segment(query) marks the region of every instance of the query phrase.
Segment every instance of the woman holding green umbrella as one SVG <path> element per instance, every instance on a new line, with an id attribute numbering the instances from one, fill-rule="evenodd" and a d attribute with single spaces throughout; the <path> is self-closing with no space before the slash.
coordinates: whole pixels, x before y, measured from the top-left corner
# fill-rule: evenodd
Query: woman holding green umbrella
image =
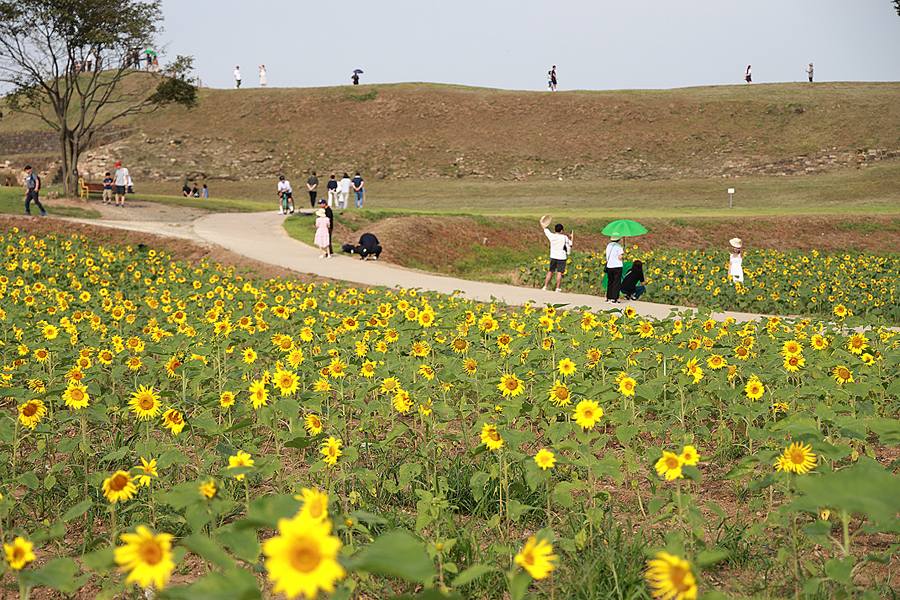
<path id="1" fill-rule="evenodd" d="M 619 297 L 623 266 L 624 251 L 620 243 L 622 235 L 616 233 L 611 236 L 610 242 L 607 246 L 606 251 L 606 273 L 608 278 L 606 303 L 619 303 L 618 297 Z"/>

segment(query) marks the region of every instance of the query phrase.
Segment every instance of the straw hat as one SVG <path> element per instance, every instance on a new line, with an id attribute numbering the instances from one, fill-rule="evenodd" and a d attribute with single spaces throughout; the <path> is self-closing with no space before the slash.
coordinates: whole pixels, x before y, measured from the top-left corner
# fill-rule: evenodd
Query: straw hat
<path id="1" fill-rule="evenodd" d="M 321 208 L 317 209 L 315 214 L 319 217 L 324 217 L 326 216 L 326 212 L 324 208 Z"/>
<path id="2" fill-rule="evenodd" d="M 551 222 L 552 218 L 551 215 L 548 214 L 543 216 L 540 219 L 540 223 L 542 227 L 543 228 L 547 228 Z"/>
<path id="3" fill-rule="evenodd" d="M 742 240 L 739 238 L 732 238 L 729 242 L 732 247 L 738 249 L 742 248 Z"/>
<path id="4" fill-rule="evenodd" d="M 610 241 L 613 242 L 619 242 L 622 238 L 622 236 L 618 234 L 614 234 L 610 237 Z"/>

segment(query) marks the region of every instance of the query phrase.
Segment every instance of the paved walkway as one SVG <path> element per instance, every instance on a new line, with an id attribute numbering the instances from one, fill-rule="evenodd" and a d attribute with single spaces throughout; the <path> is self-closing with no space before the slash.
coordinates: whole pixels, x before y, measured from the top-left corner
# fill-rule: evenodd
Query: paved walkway
<path id="1" fill-rule="evenodd" d="M 367 286 L 427 290 L 483 302 L 500 302 L 512 305 L 522 305 L 529 302 L 538 305 L 564 305 L 570 308 L 586 308 L 593 311 L 620 311 L 630 304 L 640 316 L 662 318 L 693 309 L 641 301 L 627 302 L 623 298 L 620 305 L 607 304 L 604 297 L 563 292 L 558 293 L 531 288 L 458 279 L 405 268 L 376 261 L 362 261 L 350 255 L 335 254 L 331 259 L 320 259 L 318 249 L 290 238 L 282 226 L 285 217 L 273 211 L 262 213 L 239 213 L 207 214 L 191 221 L 141 220 L 139 214 L 135 220 L 89 219 L 66 219 L 92 225 L 131 230 L 216 244 L 243 256 L 298 272 L 307 273 Z M 740 322 L 761 318 L 758 314 L 727 312 L 712 315 L 720 321 L 730 317 Z"/>

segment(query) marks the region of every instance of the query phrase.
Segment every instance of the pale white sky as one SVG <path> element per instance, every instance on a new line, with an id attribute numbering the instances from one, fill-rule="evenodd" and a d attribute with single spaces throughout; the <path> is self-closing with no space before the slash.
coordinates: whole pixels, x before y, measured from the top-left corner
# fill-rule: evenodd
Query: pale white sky
<path id="1" fill-rule="evenodd" d="M 900 81 L 900 19 L 889 0 L 558 0 L 552 2 L 536 0 L 461 0 L 438 2 L 431 0 L 308 0 L 163 0 L 165 63 L 177 54 L 195 56 L 195 72 L 207 87 L 234 88 L 233 70 L 239 64 L 243 75 L 242 88 L 259 86 L 257 65 L 266 64 L 269 87 L 313 87 L 349 84 L 353 69 L 362 69 L 361 83 L 431 82 L 522 90 L 545 90 L 548 70 L 556 64 L 560 90 L 655 89 L 741 83 L 747 64 L 753 64 L 753 83 L 805 81 L 807 64 L 814 62 L 816 81 Z"/>

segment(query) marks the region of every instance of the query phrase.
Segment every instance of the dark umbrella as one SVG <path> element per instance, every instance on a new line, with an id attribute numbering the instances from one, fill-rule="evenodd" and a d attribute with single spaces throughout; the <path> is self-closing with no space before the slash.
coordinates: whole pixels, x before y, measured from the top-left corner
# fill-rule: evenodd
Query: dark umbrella
<path id="1" fill-rule="evenodd" d="M 363 71 L 360 69 L 355 69 L 353 72 L 353 73 L 358 74 L 363 74 Z"/>

